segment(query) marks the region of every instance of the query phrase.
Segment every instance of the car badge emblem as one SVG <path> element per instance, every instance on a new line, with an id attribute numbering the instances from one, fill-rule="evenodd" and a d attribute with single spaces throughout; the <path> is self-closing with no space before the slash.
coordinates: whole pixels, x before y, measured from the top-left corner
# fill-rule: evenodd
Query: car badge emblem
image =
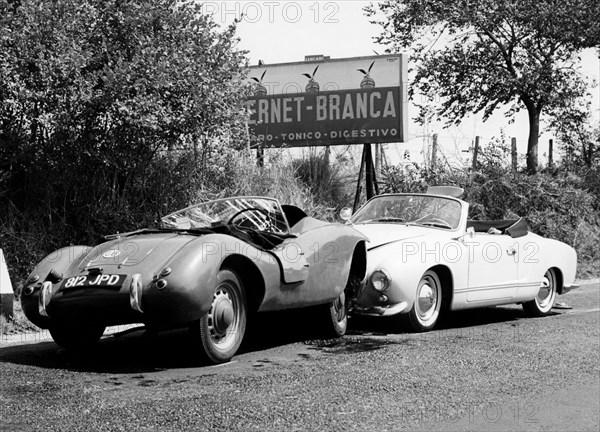
<path id="1" fill-rule="evenodd" d="M 116 250 L 110 250 L 102 254 L 102 257 L 107 258 L 114 258 L 120 255 L 120 251 Z"/>

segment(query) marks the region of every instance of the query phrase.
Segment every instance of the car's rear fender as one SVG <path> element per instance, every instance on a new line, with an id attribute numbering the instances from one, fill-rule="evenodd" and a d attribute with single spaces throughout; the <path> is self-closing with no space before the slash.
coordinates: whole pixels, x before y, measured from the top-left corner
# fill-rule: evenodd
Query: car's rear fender
<path id="1" fill-rule="evenodd" d="M 165 263 L 165 268 L 169 269 L 167 275 L 156 275 L 145 288 L 143 295 L 144 313 L 160 321 L 173 320 L 190 322 L 200 318 L 209 311 L 217 281 L 217 274 L 221 268 L 230 268 L 236 272 L 251 295 L 251 307 L 258 307 L 265 293 L 265 285 L 272 284 L 279 286 L 280 276 L 277 263 L 271 255 L 233 237 L 220 234 L 211 234 L 199 238 L 195 241 L 188 243 Z M 265 273 L 271 274 L 269 281 L 265 281 Z M 253 283 L 256 277 L 257 283 Z"/>
<path id="2" fill-rule="evenodd" d="M 47 281 L 52 282 L 52 296 L 59 288 L 62 277 L 66 274 L 70 274 L 70 269 L 77 267 L 81 261 L 92 248 L 88 246 L 76 245 L 78 246 L 69 246 L 58 250 L 48 255 L 35 267 L 26 280 L 21 291 L 21 300 L 22 308 L 27 318 L 36 325 L 42 328 L 47 328 L 50 321 L 48 317 L 40 316 L 38 308 L 40 291 L 43 283 Z"/>
<path id="3" fill-rule="evenodd" d="M 229 269 L 236 273 L 241 280 L 242 285 L 246 291 L 246 298 L 248 306 L 250 312 L 257 312 L 264 299 L 266 290 L 264 276 L 255 263 L 245 255 L 235 255 L 230 255 L 221 263 L 221 269 Z"/>
<path id="4" fill-rule="evenodd" d="M 523 254 L 520 258 L 519 263 L 519 280 L 521 285 L 536 282 L 541 282 L 546 271 L 553 268 L 560 274 L 560 278 L 557 289 L 558 293 L 562 294 L 565 285 L 569 286 L 573 285 L 575 279 L 577 266 L 577 255 L 575 250 L 570 246 L 557 240 L 544 238 L 535 234 L 530 233 L 528 236 L 528 242 L 524 244 Z M 537 293 L 539 285 L 533 285 L 529 297 L 534 297 Z"/>

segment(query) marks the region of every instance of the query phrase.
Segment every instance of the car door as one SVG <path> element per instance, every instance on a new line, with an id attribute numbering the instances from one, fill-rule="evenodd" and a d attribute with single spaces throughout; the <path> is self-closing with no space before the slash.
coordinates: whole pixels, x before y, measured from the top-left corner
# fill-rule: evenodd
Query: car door
<path id="1" fill-rule="evenodd" d="M 510 236 L 505 234 L 492 234 L 476 232 L 474 236 L 465 239 L 465 245 L 468 249 L 469 256 L 468 273 L 468 289 L 466 298 L 467 302 L 481 302 L 508 301 L 516 296 L 518 287 L 518 247 Z"/>
<path id="2" fill-rule="evenodd" d="M 310 264 L 307 258 L 307 253 L 311 250 L 307 248 L 302 248 L 298 242 L 297 237 L 292 237 L 285 240 L 279 245 L 274 248 L 272 252 L 276 257 L 280 264 L 282 272 L 282 279 L 285 284 L 290 284 L 304 282 L 308 278 Z"/>
<path id="3" fill-rule="evenodd" d="M 284 283 L 289 284 L 299 283 L 295 288 L 301 292 L 300 298 L 308 304 L 312 303 L 316 304 L 331 300 L 340 295 L 347 283 L 351 258 L 356 244 L 356 235 L 351 235 L 348 228 L 340 224 L 330 224 L 316 221 L 316 226 L 299 234 L 294 238 L 288 239 L 272 251 L 282 265 Z"/>

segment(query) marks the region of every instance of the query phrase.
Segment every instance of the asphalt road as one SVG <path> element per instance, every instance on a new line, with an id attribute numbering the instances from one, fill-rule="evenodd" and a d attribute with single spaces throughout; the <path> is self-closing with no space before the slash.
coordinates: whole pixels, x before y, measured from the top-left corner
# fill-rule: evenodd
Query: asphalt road
<path id="1" fill-rule="evenodd" d="M 519 306 L 508 306 L 453 313 L 445 319 L 439 329 L 426 334 L 406 334 L 391 321 L 351 319 L 349 335 L 339 340 L 318 340 L 305 324 L 306 317 L 287 313 L 262 318 L 249 345 L 228 364 L 214 367 L 197 367 L 187 332 L 172 332 L 153 337 L 137 331 L 120 337 L 105 337 L 90 356 L 77 357 L 59 349 L 53 342 L 31 335 L 0 341 L 0 430 L 15 431 L 44 430 L 86 431 L 111 430 L 134 431 L 224 430 L 325 431 L 351 430 L 366 431 L 405 430 L 470 430 L 599 431 L 600 402 L 600 285 L 596 280 L 561 298 L 575 308 L 538 319 L 526 318 Z"/>

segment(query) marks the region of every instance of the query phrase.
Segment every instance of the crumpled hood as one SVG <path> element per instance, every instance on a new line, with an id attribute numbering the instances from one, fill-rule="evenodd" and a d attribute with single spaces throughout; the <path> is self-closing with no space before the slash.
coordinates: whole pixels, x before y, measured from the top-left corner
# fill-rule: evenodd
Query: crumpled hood
<path id="1" fill-rule="evenodd" d="M 199 237 L 178 235 L 177 233 L 165 233 L 163 234 L 139 235 L 126 237 L 110 241 L 99 245 L 93 248 L 84 258 L 79 266 L 80 268 L 91 267 L 96 267 L 119 266 L 127 267 L 139 265 L 143 262 L 147 264 L 157 264 L 164 261 L 172 256 L 186 244 Z"/>
<path id="2" fill-rule="evenodd" d="M 409 225 L 404 225 L 396 223 L 371 223 L 367 224 L 354 224 L 352 227 L 363 234 L 368 237 L 369 241 L 367 245 L 368 250 L 370 250 L 386 244 L 398 241 L 411 239 L 427 235 L 431 235 L 433 232 L 432 228 L 428 227 Z"/>

